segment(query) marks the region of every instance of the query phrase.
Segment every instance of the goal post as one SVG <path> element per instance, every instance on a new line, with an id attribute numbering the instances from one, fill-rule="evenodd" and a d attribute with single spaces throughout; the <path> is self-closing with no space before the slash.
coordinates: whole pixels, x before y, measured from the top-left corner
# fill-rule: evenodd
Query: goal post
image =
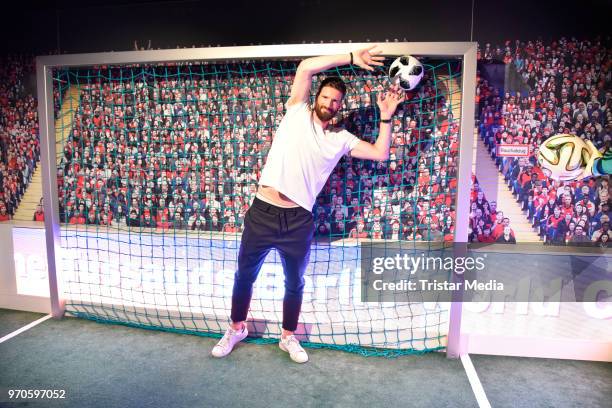
<path id="1" fill-rule="evenodd" d="M 53 71 L 57 69 L 99 66 L 150 65 L 169 63 L 224 63 L 234 61 L 303 59 L 311 56 L 341 54 L 358 49 L 377 45 L 384 56 L 414 55 L 435 58 L 451 58 L 460 61 L 461 101 L 459 127 L 459 151 L 457 169 L 457 189 L 454 201 L 456 214 L 453 243 L 453 250 L 463 254 L 467 249 L 468 221 L 472 164 L 476 76 L 476 42 L 428 42 L 418 43 L 404 42 L 399 43 L 363 43 L 297 44 L 157 50 L 39 56 L 36 60 L 37 72 L 38 106 L 42 164 L 46 246 L 51 300 L 53 317 L 61 318 L 66 310 L 66 298 L 61 279 L 62 263 L 61 229 L 58 191 L 56 139 L 54 108 Z M 461 298 L 454 298 L 450 305 L 445 349 L 449 358 L 458 358 L 461 350 Z M 378 342 L 374 341 L 364 347 L 377 347 Z M 147 241 L 149 246 L 158 246 L 157 241 Z M 169 312 L 164 321 L 176 317 Z M 178 329 L 186 326 L 176 327 L 173 323 L 170 329 Z M 134 315 L 138 315 L 137 309 L 134 305 Z M 237 243 L 237 237 L 232 242 Z"/>

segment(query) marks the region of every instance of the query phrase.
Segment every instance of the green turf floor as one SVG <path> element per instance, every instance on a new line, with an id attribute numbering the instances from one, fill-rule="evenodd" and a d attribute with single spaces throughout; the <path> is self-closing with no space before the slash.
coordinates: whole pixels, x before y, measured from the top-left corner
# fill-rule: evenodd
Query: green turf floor
<path id="1" fill-rule="evenodd" d="M 307 349 L 311 361 L 302 365 L 295 364 L 275 345 L 240 344 L 226 359 L 211 358 L 210 351 L 216 340 L 208 338 L 102 324 L 73 318 L 49 320 L 0 345 L 0 407 L 313 407 L 476 407 L 476 402 L 460 360 L 448 360 L 442 352 L 396 358 L 368 357 L 337 351 Z M 481 356 L 471 356 L 492 406 L 525 407 L 600 406 L 612 392 L 612 364 Z M 59 401 L 42 400 L 8 401 L 7 392 L 11 388 L 30 389 L 64 389 L 67 399 Z M 39 318 L 38 314 L 0 310 L 0 331 L 6 333 Z"/>

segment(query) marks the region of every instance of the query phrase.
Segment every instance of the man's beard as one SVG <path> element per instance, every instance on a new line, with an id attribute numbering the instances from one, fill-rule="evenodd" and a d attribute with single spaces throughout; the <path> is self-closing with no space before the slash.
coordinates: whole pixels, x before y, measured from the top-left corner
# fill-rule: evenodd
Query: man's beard
<path id="1" fill-rule="evenodd" d="M 326 107 L 325 111 L 321 110 L 324 108 L 320 105 L 315 103 L 315 107 L 314 109 L 317 116 L 320 120 L 325 122 L 330 120 L 335 116 L 336 112 L 329 111 Z"/>

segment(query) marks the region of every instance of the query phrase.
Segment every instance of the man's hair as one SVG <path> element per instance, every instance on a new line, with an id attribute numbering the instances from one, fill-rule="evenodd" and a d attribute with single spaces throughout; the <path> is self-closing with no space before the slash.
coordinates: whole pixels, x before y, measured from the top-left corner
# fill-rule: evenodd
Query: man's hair
<path id="1" fill-rule="evenodd" d="M 335 76 L 331 77 L 328 77 L 323 80 L 320 85 L 315 96 L 315 101 L 319 95 L 322 89 L 327 86 L 331 87 L 342 92 L 343 96 L 346 94 L 346 86 L 343 80 L 340 77 Z"/>

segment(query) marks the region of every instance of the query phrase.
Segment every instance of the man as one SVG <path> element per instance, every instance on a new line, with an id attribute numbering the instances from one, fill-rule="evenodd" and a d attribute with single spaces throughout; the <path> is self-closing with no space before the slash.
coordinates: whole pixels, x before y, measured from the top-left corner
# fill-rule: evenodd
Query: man
<path id="1" fill-rule="evenodd" d="M 490 204 L 490 213 L 491 217 L 490 221 L 491 223 L 495 222 L 497 211 L 497 205 L 496 201 L 491 201 Z"/>
<path id="2" fill-rule="evenodd" d="M 483 243 L 492 243 L 496 241 L 491 234 L 491 228 L 489 224 L 486 224 L 482 230 L 482 234 L 478 234 L 477 236 L 478 242 Z"/>
<path id="3" fill-rule="evenodd" d="M 359 218 L 356 223 L 356 227 L 355 227 L 351 230 L 349 234 L 349 238 L 367 238 L 368 234 L 365 230 L 365 223 L 363 219 Z"/>
<path id="4" fill-rule="evenodd" d="M 561 209 L 557 206 L 554 206 L 553 214 L 549 216 L 546 225 L 546 242 L 550 244 L 551 243 L 559 239 L 557 236 L 557 230 L 558 224 L 566 217 L 561 213 Z M 563 240 L 562 236 L 560 239 Z"/>
<path id="5" fill-rule="evenodd" d="M 610 225 L 608 221 L 604 221 L 601 225 L 601 228 L 594 231 L 592 237 L 592 242 L 597 242 L 603 234 L 604 235 L 608 235 L 610 232 L 610 228 L 609 230 Z"/>
<path id="6" fill-rule="evenodd" d="M 429 231 L 425 230 L 424 236 L 425 240 L 433 242 L 442 242 L 444 239 L 444 234 L 440 231 L 438 222 L 434 221 L 428 216 L 428 219 Z"/>
<path id="7" fill-rule="evenodd" d="M 499 243 L 503 243 L 516 244 L 516 240 L 512 234 L 511 235 L 511 230 L 509 226 L 505 226 L 503 230 L 503 234 L 498 237 L 495 242 Z"/>
<path id="8" fill-rule="evenodd" d="M 612 148 L 607 148 L 603 153 L 599 152 L 593 144 L 589 142 L 587 145 L 590 155 L 590 157 L 582 173 L 577 177 L 575 179 L 579 180 L 591 177 L 603 176 L 612 174 Z"/>
<path id="9" fill-rule="evenodd" d="M 33 221 L 37 221 L 40 222 L 44 221 L 44 214 L 43 209 L 41 204 L 37 204 L 35 213 L 34 213 L 33 217 Z"/>
<path id="10" fill-rule="evenodd" d="M 239 229 L 237 225 L 236 224 L 236 218 L 234 215 L 230 215 L 228 223 L 225 224 L 223 228 L 223 232 L 230 233 L 235 233 L 239 231 Z"/>
<path id="11" fill-rule="evenodd" d="M 562 220 L 557 223 L 555 235 L 555 244 L 565 244 L 565 238 L 567 233 L 570 232 L 570 224 L 573 222 L 571 214 L 565 214 Z"/>
<path id="12" fill-rule="evenodd" d="M 7 210 L 6 206 L 2 205 L 1 207 L 0 205 L 0 222 L 4 221 L 8 221 L 11 220 L 11 217 Z"/>
<path id="13" fill-rule="evenodd" d="M 574 207 L 572 203 L 572 197 L 570 193 L 566 191 L 566 192 L 563 193 L 561 201 L 562 201 L 562 206 L 560 207 L 560 211 L 563 216 L 564 216 L 569 213 L 569 214 L 573 216 L 574 214 Z"/>
<path id="14" fill-rule="evenodd" d="M 501 211 L 496 212 L 496 216 L 492 231 L 492 235 L 494 239 L 496 239 L 501 235 L 503 234 L 504 222 L 504 215 L 503 211 L 499 210 Z"/>
<path id="15" fill-rule="evenodd" d="M 303 274 L 309 261 L 310 246 L 314 233 L 312 210 L 315 200 L 337 163 L 344 154 L 351 152 L 352 157 L 374 160 L 388 160 L 391 136 L 391 119 L 396 107 L 405 99 L 394 86 L 384 95 L 379 92 L 377 100 L 381 121 L 378 139 L 374 145 L 360 140 L 346 130 L 329 126 L 341 107 L 347 88 L 340 78 L 332 77 L 323 80 L 316 94 L 314 107 L 309 107 L 310 91 L 313 75 L 330 68 L 352 63 L 371 72 L 375 66 L 381 66 L 383 58 L 374 46 L 343 55 L 322 56 L 305 59 L 298 66 L 286 108 L 286 113 L 279 125 L 259 181 L 259 190 L 251 206 L 246 214 L 232 296 L 231 323 L 224 336 L 212 350 L 212 356 L 223 357 L 231 352 L 235 344 L 247 336 L 246 319 L 252 294 L 252 287 L 267 254 L 273 248 L 277 249 L 282 260 L 285 279 L 282 331 L 279 347 L 290 354 L 292 360 L 299 363 L 307 362 L 308 356 L 294 336 L 301 307 L 304 284 Z"/>
<path id="16" fill-rule="evenodd" d="M 590 238 L 585 234 L 584 227 L 580 224 L 578 224 L 575 229 L 574 235 L 571 238 L 569 242 L 572 244 L 585 245 L 591 242 Z"/>
<path id="17" fill-rule="evenodd" d="M 488 202 L 487 201 L 484 197 L 484 193 L 482 190 L 478 190 L 477 192 L 477 196 L 475 201 L 478 208 L 482 211 L 484 211 L 484 203 Z"/>

